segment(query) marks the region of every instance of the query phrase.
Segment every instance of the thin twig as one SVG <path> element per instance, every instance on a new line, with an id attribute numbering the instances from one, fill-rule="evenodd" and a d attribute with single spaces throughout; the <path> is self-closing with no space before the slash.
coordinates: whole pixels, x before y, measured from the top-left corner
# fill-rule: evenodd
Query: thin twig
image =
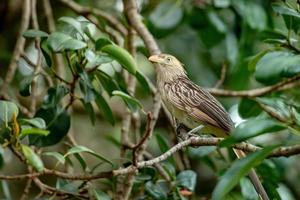
<path id="1" fill-rule="evenodd" d="M 136 166 L 139 160 L 139 156 L 141 156 L 146 147 L 146 143 L 150 137 L 152 132 L 151 125 L 152 117 L 150 111 L 147 115 L 147 123 L 145 133 L 141 140 L 133 147 L 133 165 Z"/>
<path id="2" fill-rule="evenodd" d="M 42 182 L 37 178 L 34 178 L 33 180 L 37 187 L 38 186 L 41 190 L 42 192 L 51 195 L 55 194 L 57 196 L 63 196 L 61 197 L 65 196 L 76 197 L 82 199 L 90 199 L 90 198 L 86 196 L 81 194 L 71 193 L 67 191 L 63 191 L 47 185 Z"/>
<path id="3" fill-rule="evenodd" d="M 59 80 L 60 81 L 68 85 L 71 85 L 73 83 L 71 82 L 70 82 L 64 79 L 58 74 L 53 70 L 52 69 L 53 76 Z"/>
<path id="4" fill-rule="evenodd" d="M 42 53 L 40 47 L 40 38 L 36 37 L 35 40 L 35 47 L 38 52 L 37 61 L 35 68 L 33 73 L 34 77 L 31 84 L 32 91 L 31 94 L 31 101 L 30 110 L 32 114 L 35 114 L 37 97 L 37 89 L 38 91 L 37 84 L 37 80 L 38 76 L 36 76 L 40 71 L 41 70 L 42 60 Z M 39 26 L 37 16 L 37 1 L 35 0 L 31 0 L 31 16 L 33 28 L 36 30 L 39 30 Z"/>
<path id="5" fill-rule="evenodd" d="M 227 69 L 227 65 L 224 63 L 223 62 L 222 66 L 220 79 L 218 81 L 215 85 L 214 88 L 218 88 L 224 83 L 226 76 Z"/>
<path id="6" fill-rule="evenodd" d="M 28 198 L 28 194 L 29 196 L 30 189 L 32 185 L 32 179 L 28 178 L 30 179 L 27 179 L 27 181 L 22 195 L 20 199 L 23 200 L 29 199 Z M 28 168 L 29 173 L 32 173 L 32 168 L 30 165 Z"/>

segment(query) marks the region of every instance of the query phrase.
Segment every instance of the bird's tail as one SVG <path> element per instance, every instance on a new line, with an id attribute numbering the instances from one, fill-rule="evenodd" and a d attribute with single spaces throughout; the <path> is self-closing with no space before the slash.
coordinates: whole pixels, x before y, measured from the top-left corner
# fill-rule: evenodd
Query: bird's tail
<path id="1" fill-rule="evenodd" d="M 254 169 L 251 169 L 248 175 L 253 185 L 254 185 L 255 189 L 260 197 L 260 199 L 265 200 L 269 200 L 269 198 L 260 180 L 259 179 L 257 174 Z M 241 150 L 237 149 L 233 149 L 233 150 L 236 155 L 239 160 L 247 155 Z"/>

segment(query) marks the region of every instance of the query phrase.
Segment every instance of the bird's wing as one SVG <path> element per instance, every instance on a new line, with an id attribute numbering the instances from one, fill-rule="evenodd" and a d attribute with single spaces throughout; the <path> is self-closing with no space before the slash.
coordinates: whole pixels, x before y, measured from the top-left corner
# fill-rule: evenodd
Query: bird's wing
<path id="1" fill-rule="evenodd" d="M 171 103 L 179 109 L 184 111 L 191 116 L 200 121 L 222 129 L 228 133 L 233 127 L 233 123 L 231 119 L 228 114 L 219 102 L 209 93 L 195 84 L 191 81 L 185 77 L 180 77 L 169 85 L 168 98 Z"/>

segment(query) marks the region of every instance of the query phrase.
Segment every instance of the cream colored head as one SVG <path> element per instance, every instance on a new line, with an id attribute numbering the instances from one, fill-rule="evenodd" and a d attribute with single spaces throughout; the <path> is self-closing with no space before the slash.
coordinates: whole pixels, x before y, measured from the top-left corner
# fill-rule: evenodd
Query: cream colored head
<path id="1" fill-rule="evenodd" d="M 161 54 L 157 55 L 153 55 L 148 58 L 148 60 L 154 63 L 157 63 L 158 67 L 159 65 L 158 71 L 159 69 L 158 78 L 159 78 L 167 82 L 173 80 L 179 76 L 186 76 L 186 72 L 183 66 L 183 65 L 178 59 L 171 55 L 167 54 Z"/>

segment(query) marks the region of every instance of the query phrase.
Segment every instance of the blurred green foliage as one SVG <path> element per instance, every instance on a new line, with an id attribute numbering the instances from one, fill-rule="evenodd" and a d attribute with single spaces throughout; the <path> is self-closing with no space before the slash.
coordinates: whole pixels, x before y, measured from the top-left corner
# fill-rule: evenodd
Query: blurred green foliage
<path id="1" fill-rule="evenodd" d="M 136 38 L 137 56 L 133 57 L 128 50 L 128 38 L 121 38 L 125 45 L 120 44 L 105 28 L 110 27 L 105 20 L 101 19 L 97 27 L 86 17 L 71 12 L 57 1 L 51 1 L 58 30 L 50 33 L 47 27 L 42 21 L 46 15 L 39 10 L 40 30 L 29 29 L 21 35 L 28 40 L 24 54 L 35 64 L 37 57 L 37 51 L 33 45 L 34 39 L 38 38 L 42 54 L 42 71 L 36 74 L 24 57 L 18 61 L 18 71 L 7 93 L 12 100 L 0 100 L 0 141 L 3 147 L 0 151 L 0 164 L 4 172 L 19 174 L 15 171 L 9 171 L 7 166 L 13 162 L 6 153 L 9 146 L 22 153 L 27 163 L 37 171 L 42 171 L 44 167 L 61 169 L 66 166 L 83 173 L 93 174 L 109 169 L 116 169 L 130 165 L 132 158 L 131 152 L 120 157 L 121 144 L 120 140 L 121 120 L 125 113 L 141 116 L 141 122 L 139 126 L 132 121 L 132 125 L 137 127 L 137 131 L 130 130 L 130 139 L 137 141 L 147 127 L 144 113 L 151 107 L 151 81 L 155 80 L 155 74 L 147 60 L 149 53 L 140 39 Z M 274 85 L 282 81 L 299 76 L 300 68 L 299 24 L 300 20 L 300 11 L 299 2 L 295 0 L 275 1 L 249 0 L 140 0 L 138 4 L 143 21 L 155 38 L 163 52 L 176 56 L 185 66 L 190 78 L 199 85 L 212 88 L 225 72 L 225 78 L 220 87 L 230 90 L 247 90 Z M 157 200 L 178 199 L 259 199 L 246 176 L 252 166 L 256 168 L 270 199 L 300 199 L 299 180 L 299 157 L 279 158 L 266 158 L 275 147 L 299 144 L 300 117 L 299 90 L 296 86 L 288 90 L 274 91 L 260 97 L 224 97 L 220 99 L 237 125 L 231 136 L 220 143 L 221 151 L 216 151 L 216 147 L 187 148 L 171 157 L 161 163 L 163 169 L 171 179 L 168 183 L 155 167 L 142 168 L 134 178 L 131 199 L 153 199 Z M 17 11 L 20 7 L 10 8 L 11 1 L 0 2 L 0 13 L 4 13 L 0 25 L 0 87 L 3 82 L 12 53 L 18 26 L 8 26 L 19 20 Z M 147 150 L 155 155 L 159 155 L 170 149 L 176 142 L 165 116 L 161 114 Z M 117 177 L 93 183 L 87 190 L 89 196 L 98 199 L 111 199 L 117 188 Z M 81 5 L 98 8 L 106 11 L 126 25 L 121 1 L 82 1 L 75 1 Z M 233 156 L 229 146 L 245 140 L 261 146 L 262 150 L 251 154 L 245 158 L 233 162 Z M 57 178 L 45 181 L 57 189 L 76 195 L 86 185 L 85 181 L 68 181 Z M 39 91 L 37 111 L 30 117 L 21 112 L 20 105 L 30 107 L 33 81 L 37 81 Z M 19 198 L 19 193 L 11 193 L 13 185 L 1 180 L 1 197 L 6 199 Z M 135 95 L 127 88 L 129 73 L 138 83 Z M 63 78 L 58 74 L 55 58 L 59 54 L 63 59 Z M 79 145 L 70 145 L 66 135 L 74 133 L 79 140 Z M 75 101 L 80 109 L 68 110 Z M 52 80 L 52 84 L 47 83 L 47 76 Z M 84 145 L 85 138 L 90 140 Z M 87 123 L 87 117 L 91 123 Z"/>

